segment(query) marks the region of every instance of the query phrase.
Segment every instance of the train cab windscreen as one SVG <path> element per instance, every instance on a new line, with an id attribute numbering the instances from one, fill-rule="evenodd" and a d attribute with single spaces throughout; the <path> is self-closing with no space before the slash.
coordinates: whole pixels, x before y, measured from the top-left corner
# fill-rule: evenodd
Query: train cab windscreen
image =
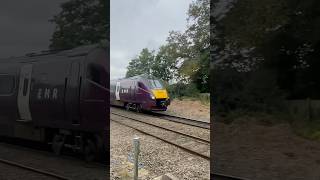
<path id="1" fill-rule="evenodd" d="M 148 87 L 151 89 L 163 89 L 164 88 L 162 84 L 159 80 L 153 79 L 148 79 L 147 82 Z"/>

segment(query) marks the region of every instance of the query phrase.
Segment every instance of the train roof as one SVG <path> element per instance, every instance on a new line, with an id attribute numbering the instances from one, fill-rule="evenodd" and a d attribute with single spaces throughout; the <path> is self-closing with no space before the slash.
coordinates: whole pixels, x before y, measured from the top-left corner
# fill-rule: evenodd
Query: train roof
<path id="1" fill-rule="evenodd" d="M 140 79 L 157 79 L 157 78 L 151 75 L 145 74 L 141 74 L 143 75 L 139 75 L 128 78 L 129 79 L 139 80 Z"/>
<path id="2" fill-rule="evenodd" d="M 127 80 L 125 79 L 131 80 L 135 80 L 150 79 L 159 79 L 151 75 L 146 74 L 142 74 L 140 75 L 139 75 L 127 78 L 125 78 L 110 80 L 112 81 Z"/>
<path id="3" fill-rule="evenodd" d="M 40 60 L 41 59 L 37 57 L 53 57 L 51 56 L 69 57 L 84 56 L 88 54 L 91 51 L 98 48 L 106 49 L 107 47 L 107 43 L 103 43 L 105 42 L 97 44 L 81 46 L 72 49 L 56 50 L 50 50 L 42 51 L 39 53 L 29 53 L 24 56 L 18 57 L 1 58 L 0 61 L 0 63 L 4 63 L 21 62 L 31 62 Z"/>

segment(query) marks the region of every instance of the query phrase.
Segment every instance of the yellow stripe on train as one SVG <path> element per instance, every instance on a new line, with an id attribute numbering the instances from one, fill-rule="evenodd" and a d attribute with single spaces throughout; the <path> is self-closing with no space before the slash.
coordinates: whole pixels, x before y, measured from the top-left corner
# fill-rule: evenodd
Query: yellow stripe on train
<path id="1" fill-rule="evenodd" d="M 167 99 L 168 98 L 168 94 L 166 90 L 164 89 L 156 89 L 151 91 L 153 92 L 153 93 L 156 99 Z"/>

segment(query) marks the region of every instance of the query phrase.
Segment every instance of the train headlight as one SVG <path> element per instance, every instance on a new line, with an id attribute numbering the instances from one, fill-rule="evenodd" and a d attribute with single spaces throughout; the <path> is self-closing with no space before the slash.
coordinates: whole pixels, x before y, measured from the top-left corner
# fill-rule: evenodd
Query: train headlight
<path id="1" fill-rule="evenodd" d="M 150 94 L 151 99 L 155 100 L 155 96 L 152 94 Z"/>

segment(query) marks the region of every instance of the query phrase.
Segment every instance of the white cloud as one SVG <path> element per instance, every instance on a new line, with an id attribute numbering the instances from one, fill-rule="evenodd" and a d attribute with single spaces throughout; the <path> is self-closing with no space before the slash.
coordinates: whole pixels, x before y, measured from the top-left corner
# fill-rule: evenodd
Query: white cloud
<path id="1" fill-rule="evenodd" d="M 126 68 L 121 68 L 111 65 L 110 66 L 110 72 L 113 76 L 112 75 L 111 80 L 114 79 L 116 79 L 123 78 L 126 72 Z"/>

